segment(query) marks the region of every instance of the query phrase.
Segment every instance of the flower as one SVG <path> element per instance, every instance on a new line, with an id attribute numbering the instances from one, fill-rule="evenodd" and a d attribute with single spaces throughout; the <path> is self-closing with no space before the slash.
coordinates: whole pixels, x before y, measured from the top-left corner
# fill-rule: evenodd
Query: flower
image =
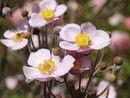
<path id="1" fill-rule="evenodd" d="M 75 24 L 71 23 L 73 24 L 67 24 L 66 26 L 62 27 L 61 31 L 59 32 L 61 39 L 62 39 L 64 40 L 59 43 L 59 44 L 61 48 L 68 50 L 80 52 L 84 52 L 88 53 L 92 51 L 93 50 L 98 50 L 103 48 L 109 45 L 111 40 L 109 36 L 105 31 L 101 30 L 96 30 L 95 26 L 89 22 L 88 22 L 81 24 L 81 28 L 79 25 Z"/>
<path id="2" fill-rule="evenodd" d="M 17 78 L 16 78 L 12 76 L 8 76 L 5 80 L 6 87 L 11 90 L 14 90 L 16 87 L 18 83 L 18 82 Z"/>
<path id="3" fill-rule="evenodd" d="M 129 49 L 130 45 L 130 41 L 128 33 L 125 33 L 124 31 L 124 33 L 120 31 L 116 30 L 117 31 L 113 31 L 112 34 L 111 40 L 110 49 L 112 49 L 114 51 L 119 53 L 124 52 Z"/>
<path id="4" fill-rule="evenodd" d="M 91 65 L 91 61 L 85 57 L 83 56 L 84 55 L 75 51 L 68 51 L 68 54 L 74 57 L 75 59 L 74 63 L 74 67 L 72 67 L 72 69 L 70 71 L 71 74 L 74 75 L 78 75 L 83 72 L 90 69 Z"/>
<path id="5" fill-rule="evenodd" d="M 29 20 L 29 24 L 33 27 L 41 27 L 49 23 L 59 19 L 58 17 L 62 15 L 67 9 L 67 8 L 64 4 L 58 5 L 57 6 L 57 2 L 54 0 L 43 0 L 43 1 L 39 3 L 39 7 L 40 9 L 39 13 L 32 13 L 31 18 Z"/>
<path id="6" fill-rule="evenodd" d="M 23 69 L 23 71 L 27 79 L 28 80 L 32 81 L 33 80 L 45 81 L 49 81 L 50 80 L 66 74 L 73 66 L 73 63 L 75 59 L 72 56 L 68 55 L 67 55 L 61 60 L 62 59 L 58 56 L 53 55 L 53 52 L 52 55 L 48 49 L 41 49 L 36 52 L 32 52 L 29 57 L 28 59 L 28 63 L 31 67 L 24 66 Z"/>
<path id="7" fill-rule="evenodd" d="M 97 95 L 101 93 L 105 88 L 107 86 L 107 82 L 103 80 L 98 84 L 97 91 Z M 110 85 L 108 98 L 116 98 L 116 92 L 114 86 Z M 102 95 L 97 98 L 106 98 L 107 94 L 107 91 L 105 91 Z"/>
<path id="8" fill-rule="evenodd" d="M 25 25 L 20 26 L 17 30 L 13 29 L 8 30 L 4 33 L 4 37 L 7 39 L 1 39 L 0 42 L 4 44 L 6 46 L 12 49 L 13 50 L 18 50 L 23 48 L 27 45 L 28 41 L 29 40 L 25 39 L 26 35 L 29 33 L 27 29 L 27 26 Z"/>
<path id="9" fill-rule="evenodd" d="M 112 26 L 116 26 L 121 22 L 123 21 L 124 17 L 121 13 L 117 12 L 114 14 L 114 15 L 108 18 L 108 23 Z"/>
<path id="10" fill-rule="evenodd" d="M 124 25 L 126 29 L 130 30 L 130 16 L 128 17 L 126 17 L 123 22 L 124 22 Z"/>

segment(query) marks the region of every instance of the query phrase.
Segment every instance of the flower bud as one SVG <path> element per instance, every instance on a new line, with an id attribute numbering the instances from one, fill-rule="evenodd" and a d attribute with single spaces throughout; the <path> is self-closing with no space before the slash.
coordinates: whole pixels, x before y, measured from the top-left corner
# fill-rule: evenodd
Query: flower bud
<path id="1" fill-rule="evenodd" d="M 53 50 L 52 50 L 55 56 L 56 55 L 57 56 L 61 54 L 62 51 L 60 47 L 55 47 L 57 48 L 53 48 Z"/>
<path id="2" fill-rule="evenodd" d="M 99 66 L 100 70 L 104 70 L 108 67 L 107 66 L 106 62 L 100 62 Z"/>
<path id="3" fill-rule="evenodd" d="M 27 10 L 23 10 L 21 14 L 23 17 L 27 17 L 28 15 L 28 11 Z"/>
<path id="4" fill-rule="evenodd" d="M 117 77 L 113 74 L 108 74 L 106 79 L 108 80 L 106 81 L 113 82 L 114 82 L 116 78 Z"/>
<path id="5" fill-rule="evenodd" d="M 4 7 L 2 10 L 2 14 L 5 16 L 11 16 L 12 12 L 11 13 L 11 8 L 8 7 Z"/>
<path id="6" fill-rule="evenodd" d="M 123 63 L 123 59 L 121 57 L 117 56 L 113 59 L 114 64 L 117 65 L 121 65 Z"/>
<path id="7" fill-rule="evenodd" d="M 30 37 L 31 33 L 30 32 L 26 32 L 24 36 L 26 37 L 24 38 L 26 38 Z"/>

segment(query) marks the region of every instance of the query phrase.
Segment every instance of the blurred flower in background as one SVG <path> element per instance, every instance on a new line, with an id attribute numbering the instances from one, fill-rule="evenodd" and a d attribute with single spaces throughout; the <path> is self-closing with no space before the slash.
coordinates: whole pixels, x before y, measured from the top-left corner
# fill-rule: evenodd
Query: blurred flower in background
<path id="1" fill-rule="evenodd" d="M 111 15 L 108 19 L 108 23 L 112 26 L 115 26 L 119 24 L 119 23 L 123 21 L 124 17 L 123 15 L 118 12 L 116 13 L 112 16 Z"/>
<path id="2" fill-rule="evenodd" d="M 5 83 L 7 88 L 11 90 L 13 90 L 17 87 L 18 81 L 18 79 L 17 78 L 12 76 L 8 76 L 7 78 L 6 76 Z"/>
<path id="3" fill-rule="evenodd" d="M 113 30 L 111 39 L 112 41 L 110 45 L 110 49 L 111 49 L 115 52 L 120 53 L 121 52 L 122 53 L 129 49 L 130 47 L 130 41 L 128 33 L 123 32 L 116 30 L 118 31 L 114 31 Z"/>
<path id="4" fill-rule="evenodd" d="M 126 29 L 130 30 L 130 16 L 128 17 L 126 17 L 123 22 L 124 22 L 124 25 Z"/>

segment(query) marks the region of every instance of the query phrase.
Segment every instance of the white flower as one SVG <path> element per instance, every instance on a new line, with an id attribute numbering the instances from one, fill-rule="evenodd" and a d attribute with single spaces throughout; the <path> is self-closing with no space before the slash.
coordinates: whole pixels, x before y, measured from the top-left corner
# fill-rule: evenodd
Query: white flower
<path id="1" fill-rule="evenodd" d="M 59 44 L 61 48 L 68 50 L 82 52 L 84 51 L 97 50 L 101 49 L 109 45 L 110 44 L 110 40 L 109 36 L 105 31 L 101 30 L 96 30 L 96 27 L 92 24 L 90 22 L 84 23 L 80 26 L 76 24 L 69 24 L 63 27 L 59 33 L 60 33 L 61 40 L 62 39 L 64 40 L 59 43 Z"/>
<path id="2" fill-rule="evenodd" d="M 33 27 L 41 27 L 45 25 L 58 19 L 60 19 L 58 17 L 62 15 L 67 9 L 67 8 L 64 4 L 58 5 L 57 6 L 57 2 L 54 0 L 43 0 L 43 1 L 39 3 L 39 7 L 40 9 L 39 13 L 32 13 L 31 17 L 29 21 L 29 24 Z"/>
<path id="3" fill-rule="evenodd" d="M 101 93 L 106 87 L 108 83 L 106 82 L 108 81 L 101 81 L 98 86 L 97 89 L 97 95 Z M 110 85 L 108 98 L 116 98 L 116 92 L 114 86 Z M 100 96 L 97 98 L 106 98 L 107 92 L 108 91 L 105 92 Z"/>
<path id="4" fill-rule="evenodd" d="M 27 31 L 27 28 L 25 24 L 24 26 L 20 26 L 18 29 L 18 30 L 13 29 L 9 30 L 8 30 L 4 33 L 4 37 L 7 39 L 1 39 L 0 42 L 4 44 L 6 46 L 12 49 L 13 50 L 18 50 L 25 47 L 27 45 L 28 41 L 29 40 L 25 39 L 25 35 L 30 32 Z"/>
<path id="5" fill-rule="evenodd" d="M 15 89 L 18 83 L 18 80 L 14 77 L 10 76 L 6 78 L 5 83 L 7 88 L 11 90 Z"/>
<path id="6" fill-rule="evenodd" d="M 27 79 L 28 80 L 33 81 L 31 80 L 47 81 L 48 81 L 54 78 L 64 75 L 69 72 L 69 71 L 73 66 L 74 58 L 72 56 L 68 55 L 66 55 L 63 59 L 62 61 L 61 58 L 58 56 L 54 56 L 53 53 L 52 55 L 48 49 L 41 49 L 36 52 L 31 53 L 28 59 L 28 63 L 31 67 L 24 66 L 23 69 L 23 71 Z"/>

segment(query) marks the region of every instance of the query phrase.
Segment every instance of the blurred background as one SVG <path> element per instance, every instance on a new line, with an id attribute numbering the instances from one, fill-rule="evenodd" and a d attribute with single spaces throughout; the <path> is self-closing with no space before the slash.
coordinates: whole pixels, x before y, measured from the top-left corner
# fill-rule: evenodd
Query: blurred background
<path id="1" fill-rule="evenodd" d="M 63 24 L 75 22 L 76 23 L 81 24 L 89 21 L 93 23 L 97 28 L 97 29 L 101 29 L 108 32 L 111 35 L 112 41 L 111 45 L 105 49 L 105 54 L 103 60 L 107 62 L 109 66 L 110 65 L 111 65 L 113 61 L 112 61 L 114 57 L 118 55 L 122 57 L 123 59 L 123 64 L 118 75 L 116 83 L 114 84 L 116 89 L 117 94 L 117 98 L 130 98 L 130 93 L 129 95 L 130 87 L 130 36 L 130 4 L 130 0 L 56 0 L 59 4 L 63 3 L 67 5 L 68 6 L 68 10 L 67 11 L 64 15 L 64 19 Z M 27 60 L 26 55 L 22 52 L 24 51 L 13 51 L 7 48 L 2 44 L 0 42 L 0 98 L 40 98 L 40 87 L 38 83 L 34 83 L 27 84 L 24 77 L 22 69 L 23 65 L 25 65 Z M 7 3 L 6 7 L 7 6 L 8 6 L 12 8 L 12 17 L 8 16 L 4 17 L 5 18 L 0 17 L 0 39 L 3 38 L 3 33 L 7 30 L 11 28 L 17 28 L 17 26 L 21 24 L 24 19 L 21 15 L 21 11 L 24 9 L 29 11 L 31 14 L 31 10 L 32 4 L 40 1 L 42 0 L 4 0 L 5 4 Z"/>

